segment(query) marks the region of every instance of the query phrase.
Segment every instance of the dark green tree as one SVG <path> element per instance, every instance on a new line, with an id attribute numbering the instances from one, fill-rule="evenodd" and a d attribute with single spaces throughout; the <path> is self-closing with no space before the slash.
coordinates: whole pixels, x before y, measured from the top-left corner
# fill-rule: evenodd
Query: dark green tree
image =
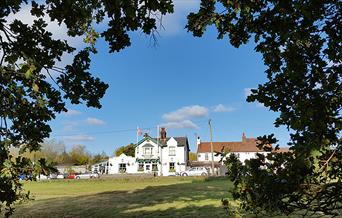
<path id="1" fill-rule="evenodd" d="M 97 38 L 102 37 L 109 43 L 109 52 L 116 52 L 131 45 L 129 32 L 140 31 L 149 35 L 153 35 L 161 15 L 173 12 L 173 6 L 171 0 L 118 0 L 114 1 L 98 0 L 66 1 L 56 0 L 30 1 L 26 0 L 7 0 L 0 2 L 0 136 L 0 210 L 7 216 L 13 212 L 12 204 L 23 196 L 21 185 L 18 179 L 18 175 L 30 166 L 30 161 L 20 155 L 26 151 L 37 151 L 45 138 L 49 137 L 51 130 L 48 122 L 56 117 L 56 114 L 67 110 L 65 106 L 65 100 L 69 100 L 73 104 L 83 103 L 90 107 L 101 108 L 100 100 L 104 95 L 108 85 L 96 78 L 89 72 L 90 66 L 90 53 L 96 53 L 95 43 Z M 83 36 L 88 46 L 83 48 L 74 56 L 73 63 L 62 68 L 56 67 L 56 63 L 61 60 L 63 54 L 75 52 L 75 48 L 69 46 L 67 41 L 54 38 L 47 28 L 46 17 L 67 27 L 67 33 L 69 37 Z M 25 24 L 18 18 L 11 22 L 8 17 L 22 11 L 24 7 L 31 7 L 30 13 L 35 17 L 32 25 Z M 99 33 L 95 31 L 94 25 L 106 22 L 107 26 L 105 30 Z M 10 154 L 10 147 L 20 148 L 19 156 L 14 160 Z M 57 77 L 52 76 L 52 72 L 57 73 Z"/>
<path id="2" fill-rule="evenodd" d="M 250 102 L 258 101 L 279 115 L 275 122 L 275 127 L 284 126 L 291 131 L 289 144 L 292 153 L 278 153 L 274 152 L 267 156 L 268 162 L 263 155 L 254 160 L 247 161 L 244 166 L 240 165 L 242 173 L 236 175 L 237 170 L 233 170 L 236 183 L 235 197 L 241 200 L 243 208 L 255 212 L 265 211 L 269 213 L 276 211 L 287 214 L 297 211 L 305 211 L 311 215 L 315 214 L 336 215 L 341 214 L 342 204 L 342 150 L 341 135 L 342 121 L 341 116 L 342 94 L 342 69 L 341 65 L 342 35 L 342 2 L 337 0 L 288 1 L 251 0 L 201 0 L 201 6 L 198 12 L 189 14 L 187 28 L 195 36 L 201 37 L 209 26 L 214 25 L 218 32 L 218 39 L 228 38 L 231 44 L 236 47 L 248 43 L 250 39 L 254 39 L 255 50 L 262 54 L 264 63 L 267 68 L 265 72 L 268 80 L 257 88 L 252 90 L 252 94 L 246 100 Z M 268 143 L 276 144 L 276 139 L 271 135 L 259 138 L 261 147 Z"/>
<path id="3" fill-rule="evenodd" d="M 122 146 L 115 150 L 115 156 L 119 156 L 123 153 L 128 156 L 130 156 L 134 157 L 135 155 L 135 144 L 131 143 L 130 144 L 126 146 Z"/>

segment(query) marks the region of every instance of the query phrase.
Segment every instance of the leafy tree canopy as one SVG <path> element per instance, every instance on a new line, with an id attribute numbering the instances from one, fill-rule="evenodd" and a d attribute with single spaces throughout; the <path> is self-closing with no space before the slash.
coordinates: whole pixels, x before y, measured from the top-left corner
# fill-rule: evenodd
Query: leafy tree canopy
<path id="1" fill-rule="evenodd" d="M 6 217 L 12 213 L 11 204 L 21 198 L 21 185 L 18 179 L 19 173 L 32 164 L 28 159 L 20 155 L 13 160 L 10 154 L 10 147 L 19 148 L 21 154 L 26 151 L 35 151 L 39 149 L 43 139 L 48 137 L 51 130 L 48 121 L 55 118 L 57 114 L 67 110 L 65 106 L 65 98 L 73 104 L 85 103 L 89 107 L 101 108 L 100 100 L 104 95 L 108 85 L 96 78 L 89 72 L 90 66 L 90 53 L 96 53 L 95 43 L 97 38 L 102 37 L 109 43 L 109 52 L 117 52 L 131 45 L 129 33 L 135 31 L 141 31 L 146 34 L 153 35 L 156 29 L 157 23 L 160 16 L 173 12 L 173 6 L 171 0 L 135 0 L 131 1 L 123 0 L 110 1 L 102 0 L 63 1 L 59 0 L 31 1 L 25 0 L 8 0 L 0 2 L 0 138 L 0 210 L 5 209 Z M 46 17 L 67 27 L 67 34 L 71 37 L 82 36 L 88 45 L 75 55 L 72 63 L 62 68 L 56 67 L 56 63 L 61 61 L 62 55 L 74 52 L 75 48 L 71 47 L 67 41 L 54 38 L 51 32 L 47 31 Z M 30 13 L 35 17 L 31 25 L 24 24 L 19 18 L 10 22 L 9 16 L 16 14 L 26 6 L 31 7 Z M 106 29 L 99 33 L 95 31 L 94 24 L 107 23 Z M 52 72 L 57 73 L 57 77 L 52 76 Z"/>
<path id="2" fill-rule="evenodd" d="M 135 156 L 135 144 L 131 143 L 130 144 L 126 146 L 122 146 L 115 150 L 115 156 L 119 156 L 123 153 L 128 156 L 136 157 Z"/>
<path id="3" fill-rule="evenodd" d="M 271 166 L 262 161 L 263 157 L 245 164 L 249 171 L 253 170 L 259 174 L 248 173 L 242 174 L 236 187 L 246 187 L 237 190 L 235 196 L 241 199 L 245 207 L 258 203 L 258 208 L 269 210 L 271 202 L 273 209 L 289 213 L 299 208 L 333 215 L 341 205 L 341 155 L 341 77 L 341 4 L 338 0 L 316 1 L 216 0 L 201 0 L 201 6 L 198 12 L 189 14 L 187 28 L 196 36 L 202 36 L 209 24 L 217 27 L 219 40 L 228 35 L 231 44 L 237 47 L 246 43 L 253 36 L 257 51 L 262 53 L 268 81 L 252 91 L 247 101 L 259 101 L 272 110 L 281 113 L 275 122 L 276 127 L 283 125 L 292 130 L 290 143 L 292 154 L 273 153 L 267 158 L 273 162 Z M 7 208 L 6 215 L 11 214 L 11 204 L 23 196 L 17 174 L 31 165 L 28 159 L 20 156 L 13 160 L 9 152 L 11 147 L 17 147 L 21 152 L 38 150 L 43 139 L 49 136 L 51 130 L 47 122 L 66 109 L 64 99 L 68 99 L 73 104 L 85 103 L 87 106 L 101 108 L 100 100 L 108 86 L 89 73 L 90 61 L 89 55 L 96 52 L 95 44 L 97 37 L 103 37 L 109 44 L 109 52 L 116 52 L 130 45 L 129 32 L 140 30 L 147 34 L 153 34 L 159 14 L 173 13 L 172 0 L 127 0 L 108 1 L 100 0 L 68 1 L 52 0 L 38 1 L 10 0 L 0 2 L 0 171 L 0 202 Z M 72 63 L 64 68 L 55 67 L 56 62 L 61 60 L 62 55 L 76 50 L 65 41 L 54 39 L 51 33 L 46 30 L 45 16 L 67 26 L 69 37 L 82 36 L 89 45 L 76 54 Z M 31 14 L 36 17 L 32 25 L 23 24 L 20 20 L 8 21 L 8 15 L 21 11 L 24 4 L 31 4 Z M 259 189 L 267 180 L 249 175 L 270 175 L 271 181 L 279 186 L 277 193 L 270 199 Z M 99 33 L 94 30 L 93 24 L 107 22 L 107 29 Z M 260 137 L 261 147 L 265 143 L 276 143 L 274 137 Z M 51 71 L 58 72 L 57 78 L 51 76 Z"/>
<path id="4" fill-rule="evenodd" d="M 189 152 L 189 161 L 196 161 L 197 159 L 197 154 L 192 152 Z"/>
<path id="5" fill-rule="evenodd" d="M 108 160 L 109 157 L 107 155 L 104 151 L 100 154 L 95 154 L 92 159 L 91 162 L 93 164 L 106 160 Z"/>
<path id="6" fill-rule="evenodd" d="M 291 131 L 289 144 L 292 153 L 272 153 L 267 156 L 268 162 L 262 154 L 257 159 L 246 162 L 244 167 L 236 163 L 230 171 L 233 179 L 236 183 L 235 197 L 241 200 L 243 208 L 255 212 L 260 211 L 290 213 L 298 210 L 327 215 L 337 215 L 342 207 L 342 156 L 341 135 L 342 121 L 341 117 L 342 89 L 341 55 L 342 45 L 342 2 L 337 0 L 315 1 L 307 1 L 303 0 L 293 1 L 245 0 L 201 0 L 201 6 L 198 12 L 189 14 L 187 28 L 195 36 L 201 37 L 209 26 L 214 25 L 218 32 L 218 39 L 228 38 L 231 45 L 238 47 L 254 38 L 255 50 L 263 55 L 263 61 L 267 68 L 265 72 L 268 80 L 253 91 L 246 101 L 257 101 L 263 104 L 271 110 L 279 113 L 279 117 L 275 121 L 275 127 L 285 126 Z M 271 135 L 259 138 L 261 147 L 266 144 L 274 144 L 278 141 Z"/>
<path id="7" fill-rule="evenodd" d="M 73 160 L 75 165 L 84 165 L 89 164 L 91 159 L 91 155 L 87 152 L 85 146 L 83 145 L 75 145 L 70 152 L 70 155 L 72 159 Z"/>

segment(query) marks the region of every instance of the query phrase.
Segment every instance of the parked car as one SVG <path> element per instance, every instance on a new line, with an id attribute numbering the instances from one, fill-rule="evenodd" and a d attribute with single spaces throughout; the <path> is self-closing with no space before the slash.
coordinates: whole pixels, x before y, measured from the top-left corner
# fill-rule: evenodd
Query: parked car
<path id="1" fill-rule="evenodd" d="M 62 174 L 58 174 L 57 177 L 57 179 L 62 179 L 66 178 L 67 175 Z"/>
<path id="2" fill-rule="evenodd" d="M 55 174 L 50 174 L 49 177 L 49 179 L 57 179 L 57 176 L 59 175 Z"/>
<path id="3" fill-rule="evenodd" d="M 98 178 L 99 176 L 99 174 L 95 173 L 88 172 L 86 173 L 76 175 L 76 177 L 74 178 L 79 179 L 83 179 Z"/>
<path id="4" fill-rule="evenodd" d="M 50 179 L 50 177 L 46 175 L 41 174 L 37 176 L 36 179 L 39 180 L 46 180 Z"/>
<path id="5" fill-rule="evenodd" d="M 68 174 L 66 178 L 67 179 L 75 179 L 76 178 L 76 174 L 72 173 L 70 174 Z"/>
<path id="6" fill-rule="evenodd" d="M 208 174 L 208 170 L 204 167 L 194 167 L 192 168 L 191 168 L 185 171 L 180 172 L 180 176 L 207 176 Z"/>
<path id="7" fill-rule="evenodd" d="M 20 173 L 19 178 L 20 181 L 27 180 L 32 180 L 32 174 L 21 174 Z"/>

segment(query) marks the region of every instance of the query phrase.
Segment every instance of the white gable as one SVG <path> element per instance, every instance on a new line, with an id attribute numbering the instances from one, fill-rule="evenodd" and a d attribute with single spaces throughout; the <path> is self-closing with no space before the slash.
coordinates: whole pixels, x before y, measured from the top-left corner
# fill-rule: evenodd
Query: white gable
<path id="1" fill-rule="evenodd" d="M 154 140 L 150 138 L 147 138 L 143 140 L 145 141 L 140 142 L 140 143 L 136 148 L 135 153 L 137 158 L 140 159 L 145 159 L 143 158 L 152 159 L 157 159 L 158 157 L 159 152 L 159 148 L 158 144 Z"/>
<path id="2" fill-rule="evenodd" d="M 167 141 L 167 145 L 170 146 L 177 146 L 177 141 L 172 137 Z"/>
<path id="3" fill-rule="evenodd" d="M 140 149 L 142 147 L 158 147 L 156 143 L 152 140 L 146 139 L 145 141 L 140 144 L 139 145 Z"/>
<path id="4" fill-rule="evenodd" d="M 122 153 L 122 154 L 117 157 L 119 158 L 126 158 L 128 156 L 126 154 Z"/>

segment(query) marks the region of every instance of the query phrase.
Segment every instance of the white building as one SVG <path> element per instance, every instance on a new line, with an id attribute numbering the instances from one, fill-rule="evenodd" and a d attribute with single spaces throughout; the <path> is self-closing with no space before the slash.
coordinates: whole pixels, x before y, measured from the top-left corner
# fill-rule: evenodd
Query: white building
<path id="1" fill-rule="evenodd" d="M 154 173 L 165 176 L 174 175 L 180 172 L 185 170 L 188 165 L 189 155 L 189 145 L 187 137 L 166 137 L 166 132 L 165 128 L 161 128 L 160 134 L 160 138 L 153 138 L 146 134 L 142 140 L 136 145 L 135 152 L 135 157 L 127 156 L 123 154 L 118 157 L 113 157 L 109 159 L 109 174 L 124 173 Z"/>
<path id="2" fill-rule="evenodd" d="M 257 143 L 257 139 L 255 138 L 247 138 L 244 132 L 242 136 L 242 141 L 238 142 L 213 142 L 214 160 L 216 163 L 220 161 L 222 157 L 223 156 L 219 155 L 215 156 L 216 152 L 220 152 L 225 151 L 227 152 L 236 154 L 239 159 L 243 164 L 245 162 L 244 161 L 248 159 L 255 158 L 257 153 L 264 154 L 265 154 L 269 153 L 262 150 L 261 150 L 256 147 Z M 212 158 L 211 149 L 211 143 L 209 142 L 201 142 L 200 138 L 198 138 L 197 141 L 197 160 L 204 163 L 207 162 L 211 162 Z"/>
<path id="3" fill-rule="evenodd" d="M 106 161 L 99 162 L 97 163 L 92 165 L 91 168 L 91 172 L 95 173 L 104 174 L 108 174 L 109 166 L 108 160 Z"/>
<path id="4" fill-rule="evenodd" d="M 124 154 L 119 155 L 121 156 L 109 158 L 109 165 L 108 174 L 129 173 L 137 173 L 137 167 L 136 158 L 134 157 L 128 156 Z"/>
<path id="5" fill-rule="evenodd" d="M 260 150 L 257 146 L 257 138 L 247 138 L 244 132 L 241 141 L 237 142 L 213 142 L 213 150 L 215 173 L 222 175 L 225 175 L 227 169 L 226 168 L 223 162 L 219 162 L 222 160 L 222 155 L 216 155 L 219 153 L 226 152 L 228 155 L 232 153 L 236 155 L 243 164 L 248 159 L 256 158 L 258 153 L 265 155 L 270 152 L 265 152 L 264 150 Z M 193 166 L 202 166 L 206 167 L 210 170 L 212 162 L 211 143 L 209 142 L 202 142 L 198 136 L 197 143 L 197 161 L 190 164 Z M 289 152 L 289 148 L 283 147 L 278 150 L 271 152 Z"/>

